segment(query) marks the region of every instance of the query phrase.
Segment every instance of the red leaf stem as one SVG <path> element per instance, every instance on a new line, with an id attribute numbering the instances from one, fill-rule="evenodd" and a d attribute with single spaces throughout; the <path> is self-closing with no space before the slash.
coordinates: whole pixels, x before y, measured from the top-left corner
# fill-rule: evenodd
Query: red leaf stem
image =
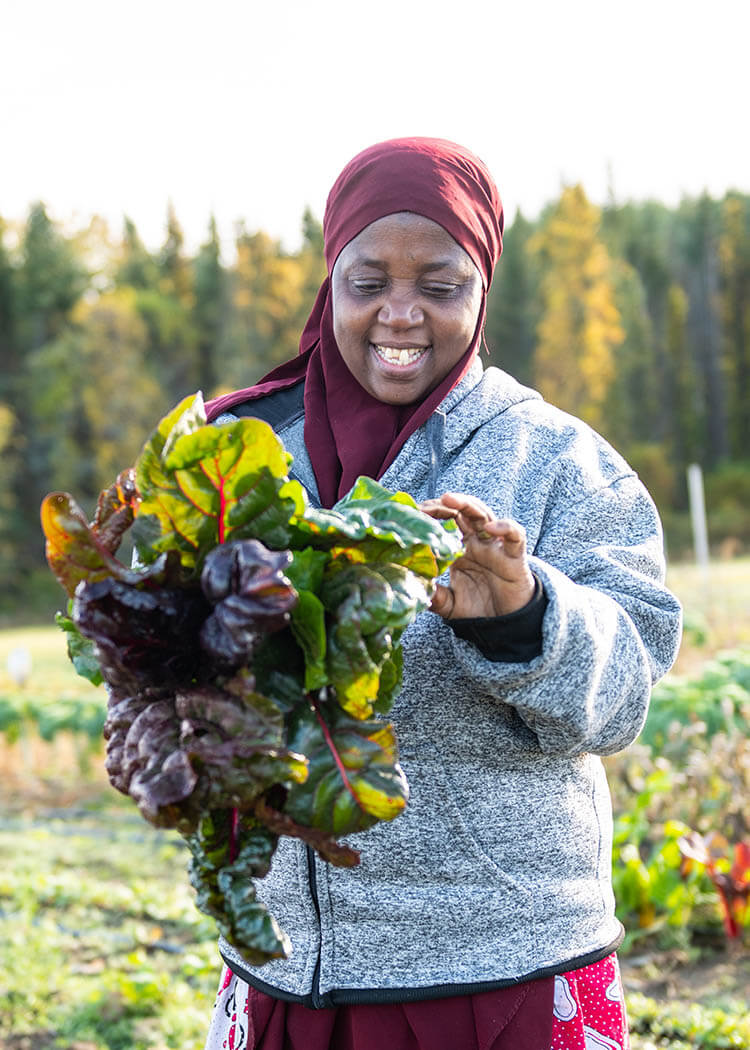
<path id="1" fill-rule="evenodd" d="M 336 746 L 329 729 L 319 709 L 317 700 L 310 694 L 308 698 L 312 709 L 321 728 L 322 732 L 336 765 L 338 769 L 344 785 L 358 806 L 363 808 L 359 799 L 350 782 L 346 769 L 338 752 Z"/>

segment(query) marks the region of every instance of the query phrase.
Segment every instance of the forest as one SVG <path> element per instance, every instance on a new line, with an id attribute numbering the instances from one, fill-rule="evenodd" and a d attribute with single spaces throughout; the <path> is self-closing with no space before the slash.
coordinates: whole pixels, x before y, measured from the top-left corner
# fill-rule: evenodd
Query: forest
<path id="1" fill-rule="evenodd" d="M 61 597 L 45 565 L 38 508 L 50 490 L 69 490 L 91 511 L 100 490 L 133 461 L 156 421 L 182 397 L 199 389 L 207 396 L 250 383 L 296 352 L 299 336 L 324 272 L 321 223 L 308 209 L 301 218 L 301 245 L 291 252 L 269 234 L 237 224 L 233 245 L 221 244 L 213 218 L 197 251 L 188 253 L 178 216 L 168 207 L 162 247 L 149 251 L 130 217 L 116 236 L 96 217 L 81 229 L 62 228 L 39 201 L 23 220 L 0 219 L 0 616 L 12 623 L 47 617 Z M 703 194 L 672 207 L 653 201 L 594 205 L 581 185 L 570 185 L 532 221 L 518 212 L 505 231 L 504 252 L 489 297 L 485 359 L 540 390 L 548 400 L 588 421 L 623 453 L 647 484 L 663 515 L 669 557 L 689 557 L 691 545 L 685 470 L 694 461 L 704 467 L 710 541 L 715 555 L 729 558 L 750 546 L 750 195 L 734 190 L 718 200 Z"/>

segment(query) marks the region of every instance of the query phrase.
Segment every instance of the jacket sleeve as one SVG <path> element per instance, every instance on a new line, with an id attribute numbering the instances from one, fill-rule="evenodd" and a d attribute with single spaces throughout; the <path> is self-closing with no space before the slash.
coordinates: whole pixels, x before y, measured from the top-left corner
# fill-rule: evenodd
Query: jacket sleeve
<path id="1" fill-rule="evenodd" d="M 543 751 L 560 754 L 612 754 L 632 743 L 645 721 L 652 684 L 672 666 L 681 635 L 681 611 L 677 599 L 664 587 L 664 563 L 661 528 L 656 509 L 641 482 L 632 474 L 623 475 L 575 502 L 564 501 L 550 504 L 529 565 L 542 582 L 547 601 L 542 628 L 542 651 L 526 663 L 494 663 L 484 658 L 475 645 L 452 636 L 460 668 L 485 692 L 514 707 L 524 722 L 533 730 Z"/>

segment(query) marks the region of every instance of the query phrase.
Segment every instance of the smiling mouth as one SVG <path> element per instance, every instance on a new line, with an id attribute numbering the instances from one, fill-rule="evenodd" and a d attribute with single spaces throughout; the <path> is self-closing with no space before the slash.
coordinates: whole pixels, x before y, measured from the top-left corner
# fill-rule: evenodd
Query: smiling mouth
<path id="1" fill-rule="evenodd" d="M 372 346 L 378 357 L 386 363 L 392 365 L 403 367 L 413 364 L 426 354 L 429 347 L 419 347 L 403 348 L 391 347 L 373 343 Z"/>

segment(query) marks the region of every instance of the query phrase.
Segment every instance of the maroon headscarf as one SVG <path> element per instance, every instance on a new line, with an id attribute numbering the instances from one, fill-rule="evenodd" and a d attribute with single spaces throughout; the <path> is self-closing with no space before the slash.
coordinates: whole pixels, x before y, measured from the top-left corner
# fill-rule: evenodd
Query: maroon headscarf
<path id="1" fill-rule="evenodd" d="M 349 490 L 359 475 L 380 478 L 410 435 L 420 427 L 467 371 L 480 345 L 486 311 L 486 294 L 502 248 L 503 212 L 497 189 L 484 163 L 463 147 L 441 139 L 402 138 L 376 144 L 356 156 L 339 175 L 328 196 L 324 217 L 325 256 L 329 275 L 323 282 L 300 340 L 300 355 L 273 370 L 252 387 L 216 399 L 207 405 L 209 420 L 239 403 L 292 385 L 304 378 L 305 443 L 313 467 L 322 504 L 329 507 Z M 413 212 L 439 223 L 469 255 L 482 277 L 483 290 L 477 328 L 465 354 L 435 389 L 423 400 L 410 405 L 390 405 L 377 400 L 359 384 L 341 358 L 334 336 L 330 276 L 341 250 L 366 227 L 383 216 L 404 211 Z"/>

